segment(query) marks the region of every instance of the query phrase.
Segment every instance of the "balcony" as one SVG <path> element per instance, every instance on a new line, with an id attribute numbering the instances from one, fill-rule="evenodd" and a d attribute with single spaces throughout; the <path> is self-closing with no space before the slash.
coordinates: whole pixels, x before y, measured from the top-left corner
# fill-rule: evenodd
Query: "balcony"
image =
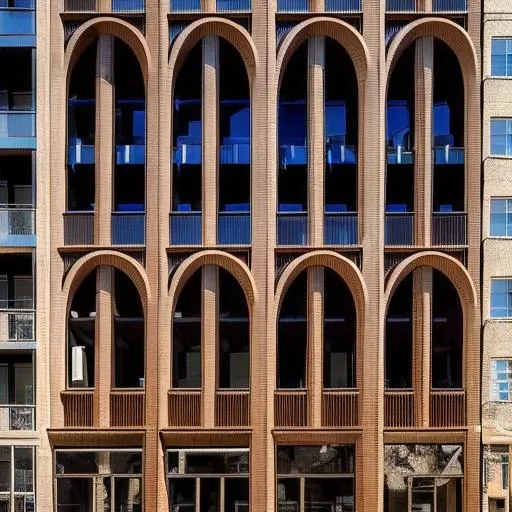
<path id="1" fill-rule="evenodd" d="M 112 245 L 145 245 L 145 213 L 115 212 L 112 215 Z"/>
<path id="2" fill-rule="evenodd" d="M 414 154 L 412 150 L 404 148 L 404 147 L 399 145 L 395 147 L 388 147 L 387 152 L 387 163 L 391 165 L 409 165 L 414 163 Z"/>
<path id="3" fill-rule="evenodd" d="M 110 422 L 112 427 L 130 427 L 143 426 L 145 423 L 144 412 L 145 414 L 145 394 L 144 390 L 112 390 L 110 396 Z"/>
<path id="4" fill-rule="evenodd" d="M 330 390 L 324 389 L 322 396 L 322 425 L 328 427 L 356 427 L 359 423 L 359 390 Z"/>
<path id="5" fill-rule="evenodd" d="M 169 236 L 171 245 L 201 245 L 202 241 L 202 216 L 201 212 L 174 212 L 170 214 L 170 232 Z"/>
<path id="6" fill-rule="evenodd" d="M 430 428 L 447 428 L 462 427 L 466 425 L 466 399 L 464 390 L 431 390 L 430 395 Z"/>
<path id="7" fill-rule="evenodd" d="M 69 391 L 61 392 L 61 400 L 63 405 L 64 415 L 64 427 L 77 427 L 81 428 L 93 426 L 93 391 L 82 390 L 80 391 Z"/>
<path id="8" fill-rule="evenodd" d="M 392 246 L 404 246 L 409 247 L 414 245 L 414 213 L 412 212 L 401 213 L 397 212 L 387 212 L 385 216 L 385 245 Z"/>
<path id="9" fill-rule="evenodd" d="M 467 12 L 467 0 L 433 0 L 432 5 L 433 12 L 454 13 Z"/>
<path id="10" fill-rule="evenodd" d="M 169 425 L 172 427 L 193 427 L 201 425 L 201 390 L 183 390 L 173 389 L 169 391 L 168 400 Z"/>
<path id="11" fill-rule="evenodd" d="M 409 389 L 385 389 L 385 396 L 384 410 L 385 418 L 385 426 L 392 428 L 409 428 L 415 426 L 415 413 L 414 409 L 415 395 L 413 390 Z"/>
<path id="12" fill-rule="evenodd" d="M 326 140 L 326 161 L 327 165 L 357 164 L 357 155 L 356 146 L 346 145 L 341 141 L 336 141 L 334 137 Z"/>
<path id="13" fill-rule="evenodd" d="M 98 11 L 99 0 L 64 0 L 64 11 L 69 12 L 94 12 Z"/>
<path id="14" fill-rule="evenodd" d="M 201 0 L 170 0 L 170 12 L 201 12 Z"/>
<path id="15" fill-rule="evenodd" d="M 145 162 L 145 144 L 126 144 L 122 145 L 116 145 L 116 164 L 121 165 L 129 165 L 134 164 L 143 165 Z M 94 148 L 92 148 L 92 155 L 94 158 Z M 81 162 L 84 163 L 90 163 L 88 162 Z"/>
<path id="16" fill-rule="evenodd" d="M 33 208 L 22 205 L 12 205 L 6 208 L 0 208 L 0 246 L 23 247 L 35 247 L 36 243 L 35 230 L 35 212 Z"/>
<path id="17" fill-rule="evenodd" d="M 27 111 L 22 112 L 11 110 L 0 110 L 0 149 L 36 149 L 35 130 L 35 113 Z"/>
<path id="18" fill-rule="evenodd" d="M 292 212 L 282 213 L 281 211 L 277 213 L 277 245 L 297 245 L 301 246 L 307 244 L 307 228 L 308 218 L 306 212 Z"/>
<path id="19" fill-rule="evenodd" d="M 118 99 L 116 102 L 116 165 L 144 165 L 145 163 L 145 103 L 144 99 Z"/>
<path id="20" fill-rule="evenodd" d="M 35 426 L 34 415 L 35 417 L 35 406 L 26 404 L 22 405 L 17 404 L 15 405 L 0 405 L 0 431 L 29 431 L 34 430 Z"/>
<path id="21" fill-rule="evenodd" d="M 9 7 L 7 0 L 0 0 L 0 37 L 5 36 L 35 36 L 35 0 L 15 0 Z M 5 43 L 3 46 L 7 46 Z"/>
<path id="22" fill-rule="evenodd" d="M 34 311 L 23 309 L 0 309 L 0 343 L 33 342 L 35 338 L 34 323 L 35 316 Z"/>
<path id="23" fill-rule="evenodd" d="M 220 211 L 218 217 L 218 243 L 221 245 L 249 245 L 251 241 L 251 220 L 250 213 L 246 211 Z"/>
<path id="24" fill-rule="evenodd" d="M 93 245 L 94 241 L 94 212 L 92 211 L 82 212 L 74 211 L 72 212 L 66 212 L 63 217 L 64 223 L 64 245 Z"/>
<path id="25" fill-rule="evenodd" d="M 386 12 L 417 12 L 416 0 L 386 0 Z"/>
<path id="26" fill-rule="evenodd" d="M 324 239 L 326 245 L 356 245 L 358 242 L 358 221 L 356 212 L 346 212 L 340 213 L 328 212 L 326 211 L 324 215 Z"/>
<path id="27" fill-rule="evenodd" d="M 234 137 L 231 142 L 229 138 L 225 138 L 222 145 L 220 147 L 220 164 L 235 165 L 250 165 L 250 144 L 247 142 L 235 142 Z M 188 162 L 192 164 L 196 162 Z"/>
<path id="28" fill-rule="evenodd" d="M 347 13 L 356 12 L 360 12 L 362 9 L 361 4 L 361 0 L 325 0 L 325 12 L 343 12 Z"/>
<path id="29" fill-rule="evenodd" d="M 215 402 L 215 425 L 219 427 L 242 427 L 250 425 L 250 394 L 248 390 L 217 390 Z"/>
<path id="30" fill-rule="evenodd" d="M 112 12 L 117 13 L 128 14 L 145 13 L 145 0 L 112 0 Z"/>
<path id="31" fill-rule="evenodd" d="M 278 0 L 278 4 L 277 8 L 278 12 L 308 12 L 309 8 L 309 0 Z"/>
<path id="32" fill-rule="evenodd" d="M 445 212 L 447 213 L 434 212 L 432 215 L 432 245 L 437 246 L 463 246 L 467 245 L 467 226 L 467 216 L 465 213 L 457 212 Z"/>
<path id="33" fill-rule="evenodd" d="M 274 419 L 276 427 L 303 427 L 307 426 L 307 391 L 304 389 L 290 389 L 288 390 L 276 390 L 274 393 Z"/>
<path id="34" fill-rule="evenodd" d="M 464 165 L 465 155 L 465 151 L 463 147 L 455 147 L 448 145 L 442 146 L 436 146 L 434 149 L 434 163 L 437 165 Z"/>
<path id="35" fill-rule="evenodd" d="M 78 138 L 72 138 L 68 146 L 68 164 L 72 165 L 79 164 L 86 164 L 93 165 L 95 162 L 95 148 L 94 144 L 83 144 L 82 140 Z"/>
<path id="36" fill-rule="evenodd" d="M 216 5 L 218 12 L 251 12 L 251 0 L 217 0 Z"/>
<path id="37" fill-rule="evenodd" d="M 299 142 L 301 143 L 289 145 L 281 145 L 279 149 L 280 166 L 285 169 L 290 165 L 307 165 L 307 147 L 305 143 Z"/>

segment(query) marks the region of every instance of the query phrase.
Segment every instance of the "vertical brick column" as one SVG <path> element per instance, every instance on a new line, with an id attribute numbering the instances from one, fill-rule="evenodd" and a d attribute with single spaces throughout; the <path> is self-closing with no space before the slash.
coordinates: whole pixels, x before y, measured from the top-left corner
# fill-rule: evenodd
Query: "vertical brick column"
<path id="1" fill-rule="evenodd" d="M 217 239 L 217 179 L 218 157 L 218 97 L 219 49 L 219 40 L 217 36 L 205 36 L 202 43 L 203 63 L 203 69 L 202 78 L 203 82 L 202 93 L 202 141 L 203 189 L 202 193 L 203 203 L 202 208 L 203 236 L 203 245 L 208 246 L 216 245 Z"/>
<path id="2" fill-rule="evenodd" d="M 308 270 L 307 283 L 307 317 L 308 321 L 307 370 L 308 414 L 308 424 L 310 427 L 317 428 L 321 427 L 322 394 L 323 382 L 323 321 L 324 313 L 323 309 L 324 301 L 324 268 L 320 267 L 312 267 Z"/>
<path id="3" fill-rule="evenodd" d="M 429 246 L 431 242 L 432 206 L 432 125 L 433 93 L 433 37 L 427 37 L 417 40 L 415 48 L 415 167 L 415 193 L 414 204 L 416 228 L 416 244 L 423 246 Z"/>
<path id="4" fill-rule="evenodd" d="M 95 332 L 95 382 L 93 402 L 94 412 L 94 425 L 107 429 L 110 425 L 110 391 L 113 383 L 111 371 L 113 371 L 112 343 L 113 335 L 113 309 L 112 304 L 113 284 L 113 267 L 101 266 L 97 268 L 96 287 L 96 309 Z"/>
<path id="5" fill-rule="evenodd" d="M 212 428 L 215 424 L 215 402 L 216 380 L 217 342 L 218 333 L 217 322 L 218 278 L 218 268 L 213 265 L 205 265 L 203 268 L 202 282 L 202 354 L 202 425 L 206 428 Z"/>
<path id="6" fill-rule="evenodd" d="M 111 227 L 113 167 L 114 117 L 114 85 L 113 81 L 114 67 L 114 37 L 100 34 L 97 45 L 96 78 L 96 121 L 95 144 L 95 204 L 94 227 L 94 241 L 96 245 L 106 246 L 110 244 L 111 238 Z"/>
<path id="7" fill-rule="evenodd" d="M 308 208 L 309 230 L 309 244 L 315 246 L 323 246 L 324 202 L 324 146 L 324 84 L 325 62 L 325 37 L 315 36 L 308 40 L 308 164 Z"/>
<path id="8" fill-rule="evenodd" d="M 431 330 L 432 308 L 432 278 L 433 272 L 431 267 L 421 267 L 413 271 L 413 385 L 415 392 L 415 415 L 418 427 L 429 428 L 429 408 L 431 372 L 430 368 L 431 352 Z"/>

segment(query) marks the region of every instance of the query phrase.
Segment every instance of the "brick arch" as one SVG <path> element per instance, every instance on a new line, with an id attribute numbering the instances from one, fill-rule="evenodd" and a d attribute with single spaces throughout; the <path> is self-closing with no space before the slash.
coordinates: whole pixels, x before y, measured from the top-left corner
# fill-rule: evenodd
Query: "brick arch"
<path id="1" fill-rule="evenodd" d="M 171 47 L 169 58 L 169 70 L 171 79 L 172 89 L 174 89 L 174 83 L 184 61 L 191 49 L 204 37 L 209 35 L 213 35 L 221 37 L 230 43 L 239 53 L 245 65 L 251 87 L 256 73 L 257 61 L 257 50 L 251 36 L 245 28 L 230 20 L 216 17 L 200 19 L 188 25 L 186 29 L 181 32 Z"/>
<path id="2" fill-rule="evenodd" d="M 478 304 L 477 293 L 473 282 L 469 273 L 462 263 L 453 257 L 443 253 L 434 251 L 426 251 L 409 256 L 395 268 L 391 274 L 385 291 L 384 302 L 386 306 L 386 312 L 393 295 L 399 285 L 406 276 L 419 267 L 430 267 L 440 272 L 447 277 L 457 290 L 461 301 L 465 323 L 472 322 L 477 312 Z"/>
<path id="3" fill-rule="evenodd" d="M 367 46 L 360 33 L 352 26 L 342 20 L 325 17 L 320 17 L 309 19 L 295 26 L 287 35 L 283 41 L 278 51 L 276 68 L 279 87 L 287 65 L 291 57 L 298 47 L 305 41 L 311 37 L 316 36 L 323 36 L 331 38 L 340 44 L 348 53 L 353 63 L 359 85 L 365 81 L 370 58 Z M 359 98 L 365 97 L 360 89 Z"/>
<path id="4" fill-rule="evenodd" d="M 67 46 L 64 58 L 64 68 L 66 75 L 66 83 L 69 83 L 69 79 L 74 66 L 85 49 L 100 35 L 111 35 L 120 39 L 133 51 L 139 63 L 144 78 L 144 82 L 147 86 L 150 65 L 151 67 L 151 57 L 148 44 L 142 34 L 132 25 L 126 21 L 118 18 L 104 17 L 99 17 L 90 20 L 81 25 L 72 35 Z"/>
<path id="5" fill-rule="evenodd" d="M 239 284 L 243 291 L 247 301 L 250 316 L 252 316 L 252 310 L 257 298 L 257 291 L 255 282 L 250 270 L 247 265 L 231 254 L 216 250 L 207 250 L 192 255 L 180 264 L 170 279 L 169 292 L 168 296 L 172 305 L 173 312 L 178 298 L 185 284 L 197 270 L 206 265 L 214 265 L 222 268 L 231 274 Z"/>
<path id="6" fill-rule="evenodd" d="M 65 298 L 67 302 L 67 308 L 69 308 L 73 297 L 84 279 L 89 275 L 91 271 L 100 266 L 108 266 L 113 267 L 125 273 L 131 280 L 134 284 L 139 294 L 142 304 L 144 312 L 147 313 L 148 302 L 151 298 L 150 285 L 145 270 L 139 262 L 128 256 L 122 253 L 108 250 L 103 250 L 90 253 L 80 258 L 71 268 L 65 279 L 62 289 Z"/>

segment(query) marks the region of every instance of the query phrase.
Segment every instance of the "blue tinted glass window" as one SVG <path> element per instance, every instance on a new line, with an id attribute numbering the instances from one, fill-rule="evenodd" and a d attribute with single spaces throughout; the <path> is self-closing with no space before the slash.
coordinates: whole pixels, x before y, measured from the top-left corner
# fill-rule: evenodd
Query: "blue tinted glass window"
<path id="1" fill-rule="evenodd" d="M 491 119 L 490 132 L 490 143 L 491 155 L 498 156 L 512 156 L 512 119 L 502 119 L 497 118 Z"/>
<path id="2" fill-rule="evenodd" d="M 490 218 L 490 232 L 491 236 L 496 236 L 505 237 L 512 236 L 512 198 L 505 198 L 495 199 L 491 199 Z"/>
<path id="3" fill-rule="evenodd" d="M 491 318 L 512 318 L 512 279 L 491 279 Z"/>

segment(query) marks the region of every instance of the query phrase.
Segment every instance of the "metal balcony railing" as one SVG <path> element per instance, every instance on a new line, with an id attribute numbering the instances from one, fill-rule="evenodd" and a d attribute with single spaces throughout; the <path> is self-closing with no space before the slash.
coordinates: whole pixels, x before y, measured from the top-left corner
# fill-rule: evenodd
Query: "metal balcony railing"
<path id="1" fill-rule="evenodd" d="M 322 425 L 329 427 L 353 427 L 359 425 L 359 392 L 357 389 L 349 390 L 340 390 L 324 389 L 322 396 Z"/>
<path id="2" fill-rule="evenodd" d="M 218 219 L 218 243 L 221 245 L 249 245 L 251 241 L 251 218 L 249 212 L 219 212 Z"/>
<path id="3" fill-rule="evenodd" d="M 309 0 L 278 0 L 278 12 L 307 12 L 309 9 Z"/>
<path id="4" fill-rule="evenodd" d="M 417 10 L 416 0 L 386 0 L 386 12 L 416 12 Z"/>
<path id="5" fill-rule="evenodd" d="M 67 427 L 93 427 L 93 391 L 87 390 L 81 390 L 79 391 L 69 391 L 61 392 L 61 400 L 63 405 L 64 415 L 64 425 Z"/>
<path id="6" fill-rule="evenodd" d="M 170 0 L 170 12 L 197 12 L 201 11 L 201 0 Z"/>
<path id="7" fill-rule="evenodd" d="M 35 0 L 17 0 L 8 5 L 8 2 L 4 1 L 0 1 L 0 35 L 35 35 Z"/>
<path id="8" fill-rule="evenodd" d="M 413 427 L 415 423 L 414 398 L 415 399 L 414 391 L 410 389 L 385 389 L 385 402 L 384 406 L 385 420 L 385 426 L 393 428 L 406 428 Z"/>
<path id="9" fill-rule="evenodd" d="M 250 425 L 250 392 L 247 390 L 238 390 L 231 389 L 227 390 L 216 390 L 215 415 L 215 425 L 221 427 L 241 427 Z"/>
<path id="10" fill-rule="evenodd" d="M 360 12 L 362 9 L 361 0 L 325 0 L 325 11 L 330 12 L 344 12 L 348 13 L 355 12 Z"/>
<path id="11" fill-rule="evenodd" d="M 433 12 L 443 12 L 450 13 L 467 12 L 467 0 L 433 0 L 432 5 Z"/>
<path id="12" fill-rule="evenodd" d="M 94 212 L 90 211 L 84 212 L 80 212 L 66 212 L 63 217 L 64 221 L 64 245 L 92 245 L 94 242 Z"/>
<path id="13" fill-rule="evenodd" d="M 31 246 L 35 245 L 35 212 L 33 207 L 22 205 L 16 205 L 5 208 L 0 207 L 0 245 L 9 246 Z"/>
<path id="14" fill-rule="evenodd" d="M 414 246 L 414 212 L 400 213 L 392 213 L 388 212 L 385 216 L 385 245 L 400 246 Z"/>
<path id="15" fill-rule="evenodd" d="M 170 214 L 170 245 L 200 245 L 202 241 L 202 214 L 199 212 L 174 212 Z"/>
<path id="16" fill-rule="evenodd" d="M 0 431 L 27 431 L 34 430 L 35 421 L 34 423 L 35 408 L 34 405 L 26 404 L 21 405 L 17 404 L 16 405 L 10 404 L 8 405 L 0 405 Z"/>
<path id="17" fill-rule="evenodd" d="M 442 213 L 434 212 L 432 216 L 432 245 L 439 246 L 462 246 L 467 245 L 467 214 L 458 212 L 448 213 Z"/>
<path id="18" fill-rule="evenodd" d="M 124 13 L 128 14 L 133 13 L 143 13 L 145 10 L 145 0 L 112 0 L 112 12 L 117 13 Z"/>
<path id="19" fill-rule="evenodd" d="M 274 394 L 274 405 L 275 427 L 305 427 L 307 424 L 307 391 L 304 389 L 292 389 L 287 390 L 276 390 Z"/>
<path id="20" fill-rule="evenodd" d="M 217 0 L 216 5 L 218 12 L 246 12 L 251 10 L 251 0 Z"/>
<path id="21" fill-rule="evenodd" d="M 331 213 L 325 212 L 324 221 L 324 239 L 326 245 L 354 245 L 358 243 L 358 224 L 357 213 L 352 212 L 342 213 Z"/>
<path id="22" fill-rule="evenodd" d="M 437 165 L 463 165 L 464 161 L 465 151 L 463 147 L 456 147 L 445 145 L 447 146 L 436 146 L 434 149 L 434 163 Z"/>
<path id="23" fill-rule="evenodd" d="M 64 0 L 64 11 L 71 12 L 95 12 L 98 10 L 99 0 Z"/>
<path id="24" fill-rule="evenodd" d="M 121 390 L 117 389 L 111 391 L 110 398 L 110 422 L 112 427 L 128 427 L 143 426 L 145 423 L 144 412 L 145 414 L 145 391 L 140 389 L 128 390 Z"/>
<path id="25" fill-rule="evenodd" d="M 145 241 L 145 213 L 136 213 L 114 212 L 112 215 L 112 244 L 117 245 L 144 245 Z"/>
<path id="26" fill-rule="evenodd" d="M 466 425 L 466 400 L 465 391 L 461 389 L 457 390 L 431 390 L 430 395 L 430 426 L 433 428 L 441 428 L 462 427 Z"/>
<path id="27" fill-rule="evenodd" d="M 168 400 L 169 426 L 192 427 L 201 425 L 201 390 L 183 390 L 173 389 L 169 391 Z"/>
<path id="28" fill-rule="evenodd" d="M 17 309 L 0 309 L 0 342 L 6 343 L 34 341 L 34 322 L 35 314 L 33 310 Z"/>
<path id="29" fill-rule="evenodd" d="M 307 226 L 308 218 L 306 212 L 288 213 L 284 213 L 278 212 L 277 217 L 277 245 L 307 245 Z"/>

